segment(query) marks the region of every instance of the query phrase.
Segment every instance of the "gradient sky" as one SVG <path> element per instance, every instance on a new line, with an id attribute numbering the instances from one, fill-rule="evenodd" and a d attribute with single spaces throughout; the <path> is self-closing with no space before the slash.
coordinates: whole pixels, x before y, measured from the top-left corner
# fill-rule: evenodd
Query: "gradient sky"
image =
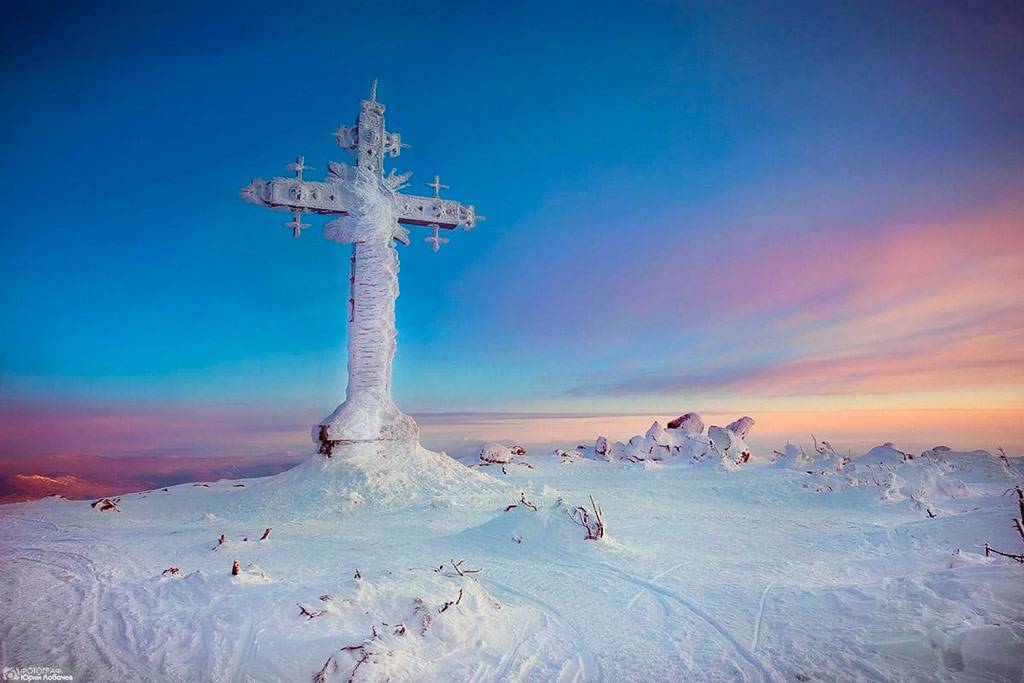
<path id="1" fill-rule="evenodd" d="M 311 423 L 334 407 L 344 393 L 347 248 L 322 241 L 316 226 L 296 242 L 282 226 L 283 217 L 237 199 L 249 178 L 277 175 L 300 152 L 321 176 L 328 160 L 349 161 L 328 133 L 353 119 L 373 77 L 390 126 L 413 146 L 391 163 L 420 189 L 438 171 L 454 198 L 474 203 L 489 220 L 434 254 L 420 238 L 403 249 L 395 398 L 408 411 L 628 412 L 949 409 L 1020 409 L 1024 407 L 1024 14 L 1021 3 L 839 3 L 697 5 L 681 3 L 428 3 L 384 6 L 335 2 L 273 3 L 12 4 L 0 29 L 4 212 L 1 234 L 0 407 L 10 428 L 25 408 L 158 414 L 165 405 L 215 429 L 238 410 L 308 416 Z"/>

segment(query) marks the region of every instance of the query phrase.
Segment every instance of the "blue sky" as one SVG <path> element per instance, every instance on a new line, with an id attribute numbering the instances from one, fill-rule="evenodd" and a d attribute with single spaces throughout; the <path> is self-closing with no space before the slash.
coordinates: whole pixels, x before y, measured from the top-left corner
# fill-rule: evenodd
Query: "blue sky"
<path id="1" fill-rule="evenodd" d="M 438 171 L 453 198 L 474 203 L 489 220 L 434 254 L 419 239 L 403 250 L 395 397 L 407 410 L 666 410 L 671 407 L 1021 407 L 1021 229 L 1024 156 L 1024 13 L 1019 4 L 863 3 L 817 5 L 638 3 L 352 5 L 308 2 L 295 7 L 258 3 L 9 6 L 0 38 L 5 207 L 0 247 L 4 333 L 0 342 L 0 397 L 5 401 L 279 405 L 325 413 L 344 395 L 346 249 L 320 239 L 319 224 L 296 242 L 282 226 L 282 216 L 241 202 L 236 193 L 251 177 L 277 175 L 299 153 L 322 174 L 328 160 L 348 161 L 328 133 L 353 118 L 374 77 L 392 129 L 413 146 L 391 164 L 421 188 Z"/>

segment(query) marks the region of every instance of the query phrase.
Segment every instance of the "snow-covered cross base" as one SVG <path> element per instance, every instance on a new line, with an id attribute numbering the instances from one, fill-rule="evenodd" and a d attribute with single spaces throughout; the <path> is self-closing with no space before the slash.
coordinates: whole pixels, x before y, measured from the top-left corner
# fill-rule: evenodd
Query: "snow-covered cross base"
<path id="1" fill-rule="evenodd" d="M 302 223 L 302 213 L 336 216 L 323 229 L 327 240 L 353 245 L 350 282 L 349 310 L 348 383 L 346 401 L 314 429 L 313 435 L 321 454 L 329 456 L 339 444 L 379 441 L 417 441 L 419 427 L 396 407 L 391 396 L 392 363 L 395 350 L 395 301 L 399 292 L 398 279 L 399 263 L 394 241 L 409 245 L 409 226 L 428 227 L 432 232 L 426 239 L 436 251 L 449 240 L 439 236 L 440 230 L 471 229 L 482 216 L 476 216 L 475 207 L 439 197 L 443 186 L 437 176 L 427 185 L 434 190 L 432 197 L 399 193 L 412 173 L 384 175 L 383 156 L 398 156 L 403 146 L 400 135 L 384 129 L 384 106 L 376 100 L 376 81 L 369 99 L 363 101 L 355 127 L 341 126 L 334 134 L 340 147 L 353 153 L 357 161 L 354 166 L 331 162 L 324 182 L 303 179 L 303 170 L 310 170 L 301 156 L 287 167 L 295 172 L 295 178 L 254 179 L 241 193 L 249 202 L 292 213 L 292 220 L 285 223 L 297 239 L 308 224 Z"/>

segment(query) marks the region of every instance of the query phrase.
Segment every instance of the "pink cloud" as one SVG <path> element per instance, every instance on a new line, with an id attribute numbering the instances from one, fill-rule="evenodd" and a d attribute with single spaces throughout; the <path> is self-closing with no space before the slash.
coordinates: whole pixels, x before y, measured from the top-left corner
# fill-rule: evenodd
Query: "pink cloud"
<path id="1" fill-rule="evenodd" d="M 983 387 L 1024 386 L 1024 211 L 1002 211 L 945 223 L 882 227 L 848 232 L 826 229 L 812 234 L 745 245 L 711 266 L 687 272 L 658 269 L 669 277 L 709 282 L 700 315 L 669 309 L 664 325 L 683 330 L 713 310 L 725 311 L 727 318 L 744 320 L 744 332 L 702 343 L 721 346 L 715 357 L 727 360 L 718 368 L 669 366 L 615 376 L 576 388 L 574 395 L 629 395 L 705 392 L 715 395 L 809 396 L 827 394 L 881 394 Z"/>

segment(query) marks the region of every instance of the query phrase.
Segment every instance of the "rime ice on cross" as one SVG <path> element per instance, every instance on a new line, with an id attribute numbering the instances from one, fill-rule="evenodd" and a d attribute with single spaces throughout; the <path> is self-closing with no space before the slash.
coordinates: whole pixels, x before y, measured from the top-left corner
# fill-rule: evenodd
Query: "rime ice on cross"
<path id="1" fill-rule="evenodd" d="M 295 172 L 295 178 L 256 179 L 241 192 L 244 199 L 273 209 L 291 212 L 293 219 L 285 224 L 297 238 L 308 224 L 302 223 L 302 213 L 337 216 L 324 226 L 325 239 L 353 245 L 351 262 L 349 307 L 348 383 L 346 400 L 316 428 L 314 435 L 321 453 L 329 456 L 337 445 L 356 442 L 391 441 L 414 441 L 419 437 L 417 424 L 395 406 L 391 397 L 392 362 L 395 350 L 395 300 L 399 292 L 397 275 L 399 268 L 395 240 L 408 245 L 409 226 L 426 226 L 433 232 L 426 239 L 436 252 L 448 239 L 440 236 L 440 230 L 469 229 L 485 217 L 476 215 L 475 207 L 439 197 L 444 186 L 437 175 L 429 186 L 435 190 L 433 198 L 399 193 L 412 173 L 383 175 L 383 157 L 399 155 L 404 146 L 399 134 L 385 131 L 383 105 L 376 101 L 376 81 L 368 100 L 364 100 L 355 126 L 341 126 L 334 134 L 339 146 L 353 153 L 357 162 L 351 167 L 331 161 L 325 181 L 310 181 L 303 178 L 303 170 L 310 170 L 301 155 L 286 168 Z"/>

